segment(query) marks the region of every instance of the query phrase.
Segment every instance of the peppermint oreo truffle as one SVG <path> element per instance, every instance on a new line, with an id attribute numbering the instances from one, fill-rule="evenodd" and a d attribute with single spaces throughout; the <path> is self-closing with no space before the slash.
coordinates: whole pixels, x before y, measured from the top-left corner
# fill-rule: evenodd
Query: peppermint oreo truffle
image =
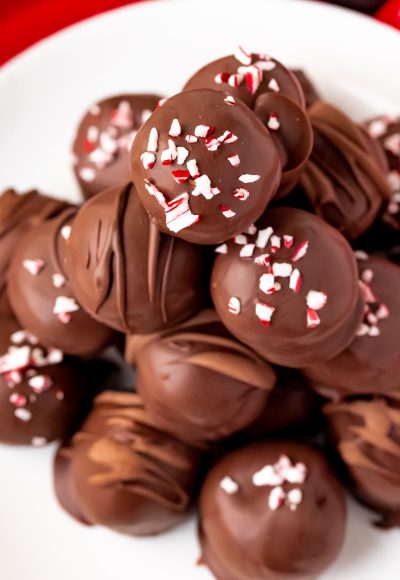
<path id="1" fill-rule="evenodd" d="M 114 332 L 93 319 L 81 308 L 70 285 L 65 269 L 65 253 L 72 222 L 76 212 L 75 207 L 64 211 L 58 216 L 40 224 L 26 233 L 21 239 L 15 249 L 10 268 L 8 282 L 8 296 L 14 312 L 21 326 L 36 336 L 44 346 L 58 348 L 67 354 L 84 356 L 96 353 L 115 340 Z"/>
<path id="2" fill-rule="evenodd" d="M 342 461 L 346 477 L 355 495 L 365 504 L 371 507 L 381 514 L 381 519 L 376 524 L 384 528 L 400 526 L 400 398 L 398 391 L 393 391 L 389 396 L 356 397 L 326 405 L 325 410 L 328 421 L 332 442 Z"/>
<path id="3" fill-rule="evenodd" d="M 89 524 L 105 526 L 124 534 L 142 536 L 160 533 L 177 524 L 188 512 L 194 493 L 193 488 L 197 475 L 199 455 L 196 451 L 161 431 L 148 416 L 139 397 L 135 394 L 106 391 L 96 398 L 94 408 L 80 431 L 75 435 L 69 449 L 61 451 L 61 461 L 55 471 L 56 485 L 61 503 L 76 518 Z"/>
<path id="4" fill-rule="evenodd" d="M 183 90 L 204 89 L 211 89 L 225 92 L 242 101 L 253 109 L 258 97 L 265 93 L 275 93 L 285 95 L 297 103 L 300 107 L 304 108 L 305 100 L 301 86 L 295 75 L 281 63 L 275 59 L 265 54 L 251 53 L 242 47 L 238 47 L 233 55 L 220 58 L 207 64 L 193 75 L 186 83 Z"/>
<path id="5" fill-rule="evenodd" d="M 216 310 L 223 323 L 233 335 L 271 362 L 287 367 L 303 367 L 332 358 L 346 347 L 353 339 L 362 319 L 364 305 L 358 281 L 356 260 L 349 245 L 339 232 L 311 213 L 288 208 L 274 208 L 266 212 L 258 228 L 254 228 L 217 247 L 218 256 L 213 267 L 211 283 L 211 292 Z"/>
<path id="6" fill-rule="evenodd" d="M 309 161 L 300 179 L 300 183 L 315 213 L 339 230 L 350 240 L 356 239 L 372 225 L 384 203 L 390 199 L 390 190 L 386 179 L 387 166 L 381 147 L 361 127 L 355 124 L 340 110 L 320 100 L 309 109 L 310 118 L 314 133 L 314 147 Z"/>
<path id="7" fill-rule="evenodd" d="M 282 197 L 291 192 L 297 183 L 311 153 L 313 144 L 313 131 L 307 115 L 302 108 L 286 96 L 274 93 L 266 93 L 258 97 L 254 110 L 257 115 L 268 129 L 281 155 L 282 167 L 282 178 L 276 198 Z"/>
<path id="8" fill-rule="evenodd" d="M 321 574 L 336 558 L 343 544 L 346 521 L 346 509 L 344 492 L 331 470 L 325 456 L 317 450 L 307 445 L 288 441 L 275 441 L 250 445 L 228 454 L 211 469 L 202 488 L 200 499 L 200 525 L 199 529 L 203 563 L 207 565 L 218 580 L 281 580 L 285 579 L 312 580 Z"/>
<path id="9" fill-rule="evenodd" d="M 250 109 L 239 100 L 220 92 L 207 89 L 199 89 L 181 93 L 169 98 L 162 107 L 156 110 L 138 132 L 131 151 L 131 162 L 132 176 L 140 198 L 152 221 L 160 230 L 190 242 L 201 244 L 214 244 L 219 243 L 246 229 L 261 215 L 276 192 L 281 178 L 281 163 L 279 154 L 273 139 L 264 125 Z"/>
<path id="10" fill-rule="evenodd" d="M 372 393 L 383 394 L 400 387 L 400 345 L 396 338 L 400 328 L 400 267 L 382 258 L 373 256 L 369 257 L 362 252 L 357 252 L 360 283 L 365 302 L 364 318 L 356 334 L 355 338 L 348 347 L 335 357 L 307 368 L 303 370 L 316 389 L 325 395 L 333 398 L 344 395 Z"/>
<path id="11" fill-rule="evenodd" d="M 100 192 L 111 187 L 122 185 L 128 181 L 130 176 L 129 159 L 129 151 L 137 131 L 157 106 L 161 97 L 149 94 L 124 94 L 107 98 L 92 105 L 83 117 L 79 124 L 73 145 L 74 171 L 84 197 L 87 199 Z"/>
<path id="12" fill-rule="evenodd" d="M 68 245 L 67 269 L 76 298 L 95 319 L 127 334 L 143 334 L 155 332 L 172 326 L 190 317 L 203 307 L 208 283 L 203 249 L 186 243 L 181 240 L 162 234 L 150 220 L 140 201 L 135 188 L 131 183 L 99 194 L 82 206 L 75 219 Z"/>
<path id="13" fill-rule="evenodd" d="M 275 382 L 275 374 L 271 367 L 246 347 L 234 339 L 224 328 L 213 311 L 205 313 L 202 323 L 194 321 L 151 341 L 141 349 L 137 364 L 138 373 L 137 388 L 147 411 L 159 428 L 189 444 L 201 447 L 227 437 L 249 425 L 260 413 Z"/>

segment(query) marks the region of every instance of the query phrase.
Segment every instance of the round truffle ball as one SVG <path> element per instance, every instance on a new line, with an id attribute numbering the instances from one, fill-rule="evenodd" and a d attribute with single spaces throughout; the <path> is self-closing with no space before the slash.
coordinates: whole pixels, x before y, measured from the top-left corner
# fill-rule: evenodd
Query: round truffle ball
<path id="1" fill-rule="evenodd" d="M 106 189 L 126 183 L 130 179 L 129 156 L 130 148 L 137 131 L 157 106 L 161 97 L 149 94 L 123 94 L 104 99 L 92 105 L 80 121 L 73 144 L 74 172 L 84 197 L 87 199 Z"/>
<path id="2" fill-rule="evenodd" d="M 342 546 L 345 534 L 346 514 L 345 498 L 343 490 L 332 472 L 324 455 L 308 445 L 287 441 L 257 443 L 244 447 L 227 455 L 210 470 L 202 489 L 200 499 L 200 539 L 202 550 L 202 561 L 207 565 L 218 580 L 280 580 L 284 579 L 309 580 L 316 578 L 334 561 Z"/>
<path id="3" fill-rule="evenodd" d="M 132 177 L 142 202 L 154 223 L 164 232 L 174 234 L 187 241 L 202 244 L 213 244 L 221 242 L 246 229 L 260 216 L 276 192 L 281 178 L 281 160 L 274 141 L 265 126 L 249 108 L 241 102 L 220 92 L 207 89 L 199 89 L 178 94 L 168 99 L 163 106 L 155 111 L 139 131 L 133 145 L 131 152 Z"/>
<path id="4" fill-rule="evenodd" d="M 63 452 L 64 465 L 55 474 L 71 480 L 56 484 L 61 493 L 62 505 L 75 517 L 88 523 L 105 526 L 122 533 L 141 536 L 160 533 L 177 524 L 187 512 L 193 496 L 193 487 L 197 474 L 199 456 L 197 452 L 159 430 L 147 415 L 139 396 L 128 393 L 104 392 L 96 398 L 94 408 L 80 431 L 74 436 L 68 453 Z"/>
<path id="5" fill-rule="evenodd" d="M 325 406 L 325 411 L 333 444 L 342 461 L 346 476 L 355 495 L 365 504 L 381 513 L 381 520 L 376 524 L 387 528 L 400 525 L 400 394 L 395 390 L 388 397 L 378 396 L 352 398 Z"/>
<path id="6" fill-rule="evenodd" d="M 73 289 L 78 301 L 97 320 L 127 334 L 149 333 L 170 327 L 190 317 L 202 308 L 208 282 L 202 248 L 188 244 L 181 240 L 160 233 L 158 229 L 150 220 L 140 201 L 135 188 L 131 183 L 99 194 L 82 206 L 75 219 L 68 245 L 67 268 Z"/>
<path id="7" fill-rule="evenodd" d="M 10 268 L 8 282 L 8 295 L 14 312 L 21 325 L 39 338 L 41 344 L 59 349 L 68 354 L 86 356 L 98 352 L 115 339 L 115 333 L 90 317 L 81 307 L 75 297 L 65 271 L 65 256 L 66 246 L 76 209 L 67 209 L 57 217 L 46 221 L 28 231 L 20 240 L 14 252 Z"/>
<path id="8" fill-rule="evenodd" d="M 305 100 L 301 85 L 293 73 L 277 60 L 265 54 L 251 53 L 239 46 L 234 54 L 212 61 L 195 73 L 187 82 L 184 87 L 184 91 L 196 89 L 210 89 L 227 92 L 235 98 L 239 99 L 252 108 L 259 96 L 265 93 L 274 93 L 286 95 L 304 109 Z"/>
<path id="9" fill-rule="evenodd" d="M 224 328 L 212 310 L 201 323 L 195 321 L 151 341 L 141 349 L 137 364 L 138 373 L 137 386 L 147 411 L 159 428 L 174 435 L 180 440 L 192 445 L 203 446 L 228 436 L 242 429 L 253 421 L 261 411 L 275 382 L 275 374 L 271 367 L 246 347 L 234 339 Z"/>
<path id="10" fill-rule="evenodd" d="M 360 282 L 366 305 L 363 319 L 355 338 L 347 348 L 335 357 L 307 368 L 303 370 L 315 387 L 326 395 L 331 391 L 333 398 L 347 394 L 384 393 L 396 388 L 400 387 L 400 345 L 396 339 L 400 328 L 400 268 L 386 260 L 378 257 L 368 257 L 362 252 L 358 252 L 358 262 Z"/>
<path id="11" fill-rule="evenodd" d="M 343 112 L 329 104 L 319 101 L 308 110 L 314 133 L 314 145 L 310 160 L 301 176 L 300 183 L 316 214 L 338 229 L 349 239 L 356 239 L 371 226 L 383 204 L 390 198 L 390 190 L 386 179 L 387 166 L 378 143 L 373 141 L 362 128 L 353 123 Z"/>
<path id="12" fill-rule="evenodd" d="M 290 367 L 302 367 L 331 358 L 340 352 L 352 341 L 362 319 L 364 305 L 358 281 L 356 261 L 349 245 L 339 232 L 312 214 L 299 210 L 284 208 L 275 208 L 266 212 L 258 229 L 251 230 L 252 234 L 243 234 L 217 248 L 218 255 L 212 272 L 211 291 L 216 310 L 223 323 L 233 335 L 271 362 Z"/>

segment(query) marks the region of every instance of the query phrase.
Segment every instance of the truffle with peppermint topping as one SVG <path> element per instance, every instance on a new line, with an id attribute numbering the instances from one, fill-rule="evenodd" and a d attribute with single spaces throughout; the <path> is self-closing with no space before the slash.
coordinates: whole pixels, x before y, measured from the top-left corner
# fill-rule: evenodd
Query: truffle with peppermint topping
<path id="1" fill-rule="evenodd" d="M 218 580 L 312 580 L 321 574 L 336 558 L 344 542 L 346 519 L 346 508 L 344 491 L 335 477 L 324 455 L 316 449 L 305 444 L 288 441 L 273 441 L 246 446 L 223 457 L 208 473 L 200 495 L 199 534 L 202 553 L 201 562 L 207 566 Z"/>
<path id="2" fill-rule="evenodd" d="M 207 296 L 209 277 L 206 267 L 205 249 L 161 233 L 150 220 L 132 183 L 105 191 L 86 202 L 80 209 L 75 219 L 67 249 L 67 271 L 76 298 L 89 314 L 102 323 L 127 334 L 147 334 L 168 328 L 189 318 L 202 308 Z"/>
<path id="3" fill-rule="evenodd" d="M 276 208 L 266 211 L 258 227 L 238 236 L 215 249 L 218 255 L 212 271 L 211 292 L 215 307 L 223 323 L 234 336 L 256 351 L 268 361 L 288 367 L 303 367 L 332 358 L 350 344 L 363 318 L 364 303 L 358 281 L 356 260 L 348 243 L 339 232 L 311 213 L 288 208 Z"/>
<path id="4" fill-rule="evenodd" d="M 285 95 L 303 108 L 305 107 L 305 97 L 301 86 L 296 76 L 279 61 L 266 54 L 251 53 L 242 47 L 237 47 L 234 54 L 220 58 L 207 64 L 193 75 L 186 83 L 183 89 L 184 91 L 196 89 L 211 89 L 225 92 L 242 101 L 253 109 L 258 97 L 265 93 L 275 93 Z"/>
<path id="5" fill-rule="evenodd" d="M 107 188 L 123 184 L 129 180 L 130 171 L 129 166 L 129 154 L 130 148 L 137 131 L 156 107 L 160 100 L 159 96 L 148 94 L 124 94 L 106 98 L 92 105 L 84 115 L 79 124 L 73 145 L 73 169 L 84 197 L 87 199 Z"/>
<path id="6" fill-rule="evenodd" d="M 400 328 L 400 267 L 382 258 L 374 256 L 369 257 L 362 252 L 357 253 L 360 282 L 365 302 L 364 318 L 356 332 L 356 336 L 349 346 L 335 357 L 327 361 L 318 363 L 303 370 L 315 388 L 324 395 L 334 399 L 346 395 L 372 393 L 383 394 L 400 387 L 400 344 L 395 338 Z"/>
<path id="7" fill-rule="evenodd" d="M 115 341 L 115 332 L 91 318 L 80 306 L 71 288 L 65 269 L 65 254 L 72 223 L 77 208 L 71 208 L 64 211 L 58 216 L 41 223 L 27 232 L 19 241 L 14 251 L 8 277 L 8 296 L 15 315 L 22 326 L 36 336 L 44 346 L 60 349 L 67 354 L 83 356 L 91 355 L 100 351 L 109 344 Z"/>
<path id="8" fill-rule="evenodd" d="M 214 244 L 222 242 L 246 229 L 259 218 L 278 189 L 281 178 L 281 159 L 277 148 L 268 130 L 253 112 L 240 101 L 221 92 L 207 89 L 198 89 L 184 92 L 169 98 L 161 108 L 157 109 L 139 131 L 132 147 L 131 158 L 132 177 L 140 198 L 152 221 L 160 230 L 190 242 L 201 244 Z"/>

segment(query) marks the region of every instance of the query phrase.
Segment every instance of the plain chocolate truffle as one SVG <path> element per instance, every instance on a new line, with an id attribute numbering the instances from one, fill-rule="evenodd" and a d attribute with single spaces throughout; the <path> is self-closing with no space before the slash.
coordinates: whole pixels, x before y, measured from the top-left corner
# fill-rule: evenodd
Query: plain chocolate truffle
<path id="1" fill-rule="evenodd" d="M 123 94 L 104 99 L 92 105 L 85 114 L 79 124 L 73 145 L 74 172 L 83 194 L 86 199 L 106 189 L 126 183 L 130 179 L 129 156 L 130 148 L 137 131 L 156 107 L 161 97 L 148 94 Z"/>
<path id="2" fill-rule="evenodd" d="M 350 246 L 339 232 L 311 213 L 287 208 L 274 208 L 265 213 L 262 224 L 250 234 L 243 234 L 215 249 L 218 254 L 212 273 L 211 292 L 216 310 L 223 323 L 233 335 L 271 362 L 284 366 L 303 367 L 331 358 L 344 349 L 352 340 L 362 319 L 364 304 L 358 282 L 356 261 Z"/>
<path id="3" fill-rule="evenodd" d="M 212 468 L 205 481 L 200 498 L 200 539 L 202 550 L 202 560 L 210 569 L 218 580 L 311 580 L 320 575 L 336 558 L 343 544 L 346 521 L 346 509 L 344 492 L 331 470 L 325 457 L 321 452 L 307 445 L 288 441 L 277 441 L 255 444 L 244 447 L 227 455 Z"/>
<path id="4" fill-rule="evenodd" d="M 190 245 L 181 240 L 162 234 L 150 220 L 140 201 L 135 188 L 131 183 L 99 194 L 82 206 L 75 219 L 67 249 L 67 269 L 76 298 L 90 314 L 99 321 L 127 334 L 150 333 L 170 327 L 190 317 L 203 307 L 208 283 L 203 249 L 197 246 Z"/>
<path id="5" fill-rule="evenodd" d="M 199 89 L 178 94 L 168 99 L 163 106 L 156 110 L 138 132 L 131 151 L 132 177 L 141 200 L 151 219 L 161 230 L 193 243 L 204 244 L 219 243 L 246 229 L 259 218 L 276 192 L 281 178 L 281 163 L 279 153 L 272 137 L 258 117 L 242 102 L 217 91 L 206 89 Z"/>

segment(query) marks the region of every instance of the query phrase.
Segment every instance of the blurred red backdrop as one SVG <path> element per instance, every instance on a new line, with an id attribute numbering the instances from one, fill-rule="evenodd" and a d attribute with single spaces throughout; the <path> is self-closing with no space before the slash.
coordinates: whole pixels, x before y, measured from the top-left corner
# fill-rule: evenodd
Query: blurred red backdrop
<path id="1" fill-rule="evenodd" d="M 141 0 L 81 0 L 77 2 L 69 0 L 0 0 L 0 64 L 1 64 L 41 39 L 67 26 L 96 14 L 128 4 L 132 4 Z M 400 0 L 340 0 L 336 0 L 335 3 L 352 7 L 372 14 L 380 6 L 380 10 L 375 14 L 377 18 L 400 29 Z"/>

